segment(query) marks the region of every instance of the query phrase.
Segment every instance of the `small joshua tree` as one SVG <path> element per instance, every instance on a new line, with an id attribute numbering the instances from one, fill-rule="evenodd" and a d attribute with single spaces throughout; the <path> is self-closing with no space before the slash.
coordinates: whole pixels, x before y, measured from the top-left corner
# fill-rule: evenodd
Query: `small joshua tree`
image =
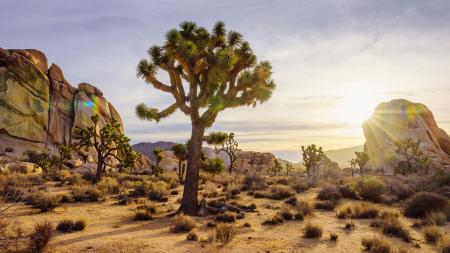
<path id="1" fill-rule="evenodd" d="M 71 156 L 72 148 L 70 145 L 59 145 L 58 149 L 59 159 L 58 158 L 59 166 L 59 170 L 61 170 L 64 163 L 68 160 L 72 158 Z"/>
<path id="2" fill-rule="evenodd" d="M 241 151 L 238 148 L 238 143 L 234 138 L 234 133 L 226 134 L 228 133 L 218 132 L 212 132 L 207 138 L 207 143 L 210 145 L 214 145 L 216 153 L 218 154 L 223 151 L 224 152 L 229 156 L 230 164 L 228 170 L 229 173 L 231 174 L 233 170 L 234 166 L 234 164 L 237 158 L 237 152 Z"/>
<path id="3" fill-rule="evenodd" d="M 283 167 L 280 162 L 276 159 L 274 161 L 274 165 L 268 168 L 268 171 L 271 176 L 275 176 L 275 177 L 280 174 L 283 168 Z"/>
<path id="4" fill-rule="evenodd" d="M 318 162 L 322 160 L 325 156 L 325 155 L 322 150 L 322 147 L 317 148 L 315 144 L 311 144 L 306 147 L 302 146 L 303 158 L 303 163 L 306 168 L 307 175 L 310 176 L 312 172 L 314 174 L 317 172 Z"/>
<path id="5" fill-rule="evenodd" d="M 156 176 L 158 176 L 162 171 L 159 165 L 163 158 L 162 154 L 163 150 L 160 148 L 155 148 L 153 151 L 154 156 L 155 154 L 156 163 L 153 167 L 153 174 Z"/>
<path id="6" fill-rule="evenodd" d="M 82 128 L 77 127 L 74 132 L 73 140 L 79 141 L 74 145 L 81 149 L 85 149 L 86 151 L 92 147 L 97 153 L 97 168 L 96 175 L 93 181 L 94 184 L 100 181 L 107 165 L 112 166 L 107 160 L 113 159 L 117 160 L 121 168 L 127 167 L 134 164 L 136 156 L 129 143 L 130 139 L 120 132 L 121 126 L 115 119 L 112 123 L 106 125 L 99 130 L 99 115 L 95 115 L 90 118 L 94 125 L 90 127 Z"/>
<path id="7" fill-rule="evenodd" d="M 352 166 L 352 169 L 356 167 L 356 165 L 358 166 L 360 170 L 360 174 L 362 175 L 364 171 L 364 169 L 369 160 L 369 156 L 364 152 L 357 152 L 359 151 L 355 152 L 356 157 L 354 158 L 350 161 L 350 165 Z M 353 172 L 352 170 L 352 174 L 353 176 Z"/>
<path id="8" fill-rule="evenodd" d="M 173 146 L 172 146 L 171 150 L 173 151 L 178 160 L 178 173 L 179 181 L 182 182 L 184 178 L 185 169 L 184 162 L 186 161 L 187 157 L 187 146 L 184 144 L 177 144 Z"/>
<path id="9" fill-rule="evenodd" d="M 396 161 L 395 171 L 405 175 L 416 172 L 426 167 L 428 160 L 426 156 L 420 148 L 420 140 L 415 141 L 409 138 L 404 140 L 397 141 L 393 144 L 395 145 Z"/>
<path id="10" fill-rule="evenodd" d="M 287 164 L 286 162 L 285 168 L 286 172 L 286 176 L 289 176 L 291 171 L 294 169 L 292 164 L 288 162 Z"/>

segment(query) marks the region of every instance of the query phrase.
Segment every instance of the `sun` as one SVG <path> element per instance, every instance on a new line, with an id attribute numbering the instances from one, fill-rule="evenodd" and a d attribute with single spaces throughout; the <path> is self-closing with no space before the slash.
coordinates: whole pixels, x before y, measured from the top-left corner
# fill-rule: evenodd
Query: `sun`
<path id="1" fill-rule="evenodd" d="M 370 118 L 375 108 L 382 100 L 382 96 L 376 93 L 372 92 L 368 90 L 359 90 L 351 92 L 353 93 L 344 96 L 338 101 L 334 108 L 331 116 L 337 120 L 343 122 L 348 122 L 354 124 L 360 125 L 366 120 Z"/>

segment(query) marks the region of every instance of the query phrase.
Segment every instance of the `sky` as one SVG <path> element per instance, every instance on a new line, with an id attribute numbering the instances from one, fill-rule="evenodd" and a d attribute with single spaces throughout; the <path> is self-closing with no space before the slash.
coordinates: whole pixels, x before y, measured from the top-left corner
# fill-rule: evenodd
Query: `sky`
<path id="1" fill-rule="evenodd" d="M 171 97 L 152 88 L 136 77 L 136 67 L 140 59 L 145 58 L 148 47 L 163 44 L 165 32 L 187 19 L 209 29 L 219 20 L 224 21 L 228 29 L 242 33 L 259 59 L 271 61 L 273 68 L 273 78 L 278 85 L 270 101 L 257 107 L 230 109 L 220 114 L 210 131 L 234 132 L 241 149 L 270 152 L 294 162 L 300 160 L 300 146 L 315 143 L 327 150 L 362 145 L 365 141 L 361 125 L 378 103 L 396 98 L 402 98 L 426 104 L 434 114 L 439 126 L 450 132 L 450 63 L 450 0 L 281 0 L 276 1 L 262 0 L 193 1 L 181 0 L 150 1 L 126 0 L 79 0 L 75 1 L 45 0 L 0 0 L 0 48 L 34 48 L 45 52 L 50 63 L 54 62 L 62 68 L 66 77 L 73 86 L 86 81 L 100 88 L 121 114 L 127 134 L 134 143 L 145 141 L 185 141 L 190 135 L 190 119 L 179 112 L 157 123 L 138 120 L 133 109 L 137 104 L 143 102 L 152 107 L 164 108 L 173 102 Z"/>

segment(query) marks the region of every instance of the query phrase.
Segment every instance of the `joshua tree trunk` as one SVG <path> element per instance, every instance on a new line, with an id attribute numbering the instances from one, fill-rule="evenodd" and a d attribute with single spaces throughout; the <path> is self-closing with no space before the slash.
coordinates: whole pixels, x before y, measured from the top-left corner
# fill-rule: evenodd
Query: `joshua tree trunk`
<path id="1" fill-rule="evenodd" d="M 180 158 L 178 161 L 178 175 L 180 183 L 183 181 L 182 166 L 182 161 Z"/>
<path id="2" fill-rule="evenodd" d="M 230 161 L 229 169 L 228 170 L 230 175 L 232 172 L 234 163 L 232 155 L 229 155 Z"/>
<path id="3" fill-rule="evenodd" d="M 191 137 L 189 145 L 189 152 L 187 169 L 182 202 L 180 207 L 180 211 L 188 215 L 197 215 L 198 209 L 198 186 L 199 170 L 201 159 L 201 151 L 203 139 L 204 131 L 205 130 L 203 126 L 197 123 L 192 123 L 192 130 Z"/>
<path id="4" fill-rule="evenodd" d="M 103 170 L 104 164 L 103 158 L 99 152 L 98 158 L 96 175 L 94 179 L 93 184 L 94 184 L 98 183 L 101 179 L 102 174 Z"/>

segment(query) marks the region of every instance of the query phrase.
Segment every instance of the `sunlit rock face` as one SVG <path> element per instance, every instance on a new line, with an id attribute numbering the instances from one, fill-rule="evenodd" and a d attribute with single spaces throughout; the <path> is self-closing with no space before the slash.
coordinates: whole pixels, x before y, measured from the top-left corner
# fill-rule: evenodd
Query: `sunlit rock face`
<path id="1" fill-rule="evenodd" d="M 420 147 L 429 159 L 431 169 L 450 169 L 450 139 L 446 132 L 438 127 L 431 111 L 424 105 L 419 103 L 415 103 L 402 99 L 398 99 L 382 103 L 376 108 L 370 119 L 363 123 L 363 128 L 366 141 L 364 150 L 370 157 L 369 165 L 376 168 L 384 167 L 389 172 L 393 171 L 386 162 L 386 158 L 394 155 L 394 142 L 410 138 L 414 140 L 420 140 Z"/>
<path id="2" fill-rule="evenodd" d="M 70 144 L 72 140 L 72 134 L 75 127 L 86 127 L 92 124 L 90 117 L 95 114 L 100 114 L 100 127 L 115 120 L 122 124 L 120 116 L 113 106 L 103 97 L 103 93 L 95 87 L 86 83 L 79 84 L 75 89 L 65 78 L 63 72 L 56 64 L 52 64 L 49 69 L 45 54 L 35 49 L 16 49 L 6 50 L 0 48 L 0 152 L 4 152 L 8 148 L 14 152 L 6 152 L 8 156 L 20 159 L 25 158 L 23 152 L 29 150 L 41 152 L 45 149 L 52 151 L 56 149 L 59 144 Z"/>

